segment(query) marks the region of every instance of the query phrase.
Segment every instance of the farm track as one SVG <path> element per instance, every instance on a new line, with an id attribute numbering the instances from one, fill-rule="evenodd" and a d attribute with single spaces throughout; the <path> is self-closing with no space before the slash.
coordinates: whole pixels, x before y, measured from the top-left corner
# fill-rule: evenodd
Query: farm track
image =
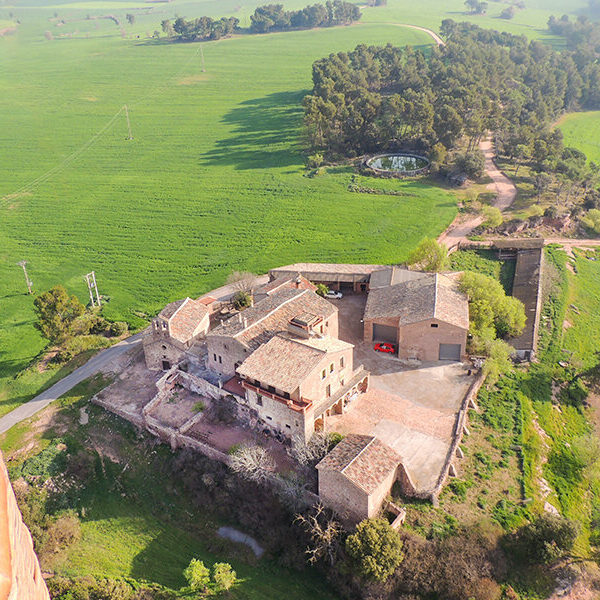
<path id="1" fill-rule="evenodd" d="M 430 29 L 423 27 L 409 24 L 401 23 L 377 22 L 367 22 L 365 23 L 356 23 L 359 25 L 390 25 L 394 26 L 407 28 L 424 32 L 430 36 L 438 46 L 445 46 L 445 43 L 437 33 Z"/>
<path id="2" fill-rule="evenodd" d="M 485 155 L 485 172 L 492 181 L 487 187 L 497 195 L 492 205 L 503 211 L 509 209 L 517 197 L 517 189 L 513 182 L 498 168 L 495 162 L 495 150 L 490 136 L 480 142 L 480 149 Z M 460 243 L 464 243 L 473 230 L 481 224 L 484 220 L 482 216 L 465 217 L 458 215 L 451 225 L 438 237 L 438 242 L 444 244 L 450 249 L 457 247 Z"/>

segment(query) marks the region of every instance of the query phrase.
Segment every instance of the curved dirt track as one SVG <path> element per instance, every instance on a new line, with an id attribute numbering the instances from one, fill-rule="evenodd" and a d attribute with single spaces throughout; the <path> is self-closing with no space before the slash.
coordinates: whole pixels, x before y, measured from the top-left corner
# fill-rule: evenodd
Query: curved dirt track
<path id="1" fill-rule="evenodd" d="M 492 205 L 503 211 L 509 209 L 517 196 L 517 190 L 514 184 L 497 166 L 495 162 L 495 150 L 491 138 L 491 136 L 480 142 L 479 146 L 485 157 L 485 172 L 493 181 L 486 187 L 497 195 Z M 484 221 L 483 217 L 478 215 L 466 217 L 459 215 L 453 222 L 438 238 L 438 242 L 444 244 L 450 249 L 467 240 L 468 235 Z"/>
<path id="2" fill-rule="evenodd" d="M 401 27 L 408 28 L 424 32 L 430 36 L 438 46 L 445 46 L 445 43 L 437 33 L 430 29 L 420 26 L 402 23 L 380 22 L 359 22 L 358 25 L 388 25 Z"/>

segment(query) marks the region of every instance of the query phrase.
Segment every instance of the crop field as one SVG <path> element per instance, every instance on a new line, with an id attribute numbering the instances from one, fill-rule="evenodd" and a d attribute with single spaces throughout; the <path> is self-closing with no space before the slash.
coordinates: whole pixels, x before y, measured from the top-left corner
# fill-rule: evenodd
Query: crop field
<path id="1" fill-rule="evenodd" d="M 25 258 L 37 293 L 59 282 L 85 300 L 84 273 L 95 269 L 101 292 L 110 298 L 105 315 L 139 325 L 168 301 L 187 295 L 197 295 L 221 284 L 232 269 L 264 271 L 273 266 L 303 260 L 398 262 L 425 235 L 435 236 L 455 217 L 455 196 L 428 183 L 397 183 L 407 196 L 367 195 L 347 191 L 352 171 L 340 168 L 317 178 L 305 177 L 301 140 L 301 99 L 310 87 L 311 62 L 332 51 L 352 48 L 359 42 L 428 45 L 430 38 L 420 31 L 379 25 L 242 37 L 206 44 L 173 44 L 122 38 L 112 21 L 87 19 L 56 28 L 52 11 L 49 17 L 23 17 L 19 34 L 2 39 L 2 52 L 8 58 L 1 73 L 0 140 L 10 150 L 0 166 L 0 282 L 0 375 L 5 377 L 0 408 L 28 398 L 45 376 L 10 381 L 44 346 L 33 326 L 32 298 L 24 294 L 23 273 L 15 263 Z M 128 104 L 134 140 L 128 140 L 123 104 Z M 60 31 L 79 29 L 78 37 L 59 39 Z M 45 28 L 53 30 L 53 41 L 43 38 Z M 51 171 L 34 186 L 29 183 Z M 51 10 L 63 16 L 59 5 Z"/>
<path id="2" fill-rule="evenodd" d="M 3 65 L 0 74 L 0 142 L 7 150 L 0 165 L 0 413 L 27 399 L 57 373 L 33 373 L 14 379 L 45 346 L 33 326 L 32 298 L 24 294 L 23 274 L 15 263 L 25 259 L 37 293 L 59 282 L 85 300 L 84 273 L 95 269 L 101 292 L 110 298 L 104 314 L 139 327 L 167 301 L 186 295 L 198 295 L 223 282 L 228 272 L 237 268 L 264 271 L 273 265 L 304 260 L 400 262 L 423 236 L 436 236 L 456 214 L 454 194 L 428 182 L 395 182 L 393 187 L 407 192 L 405 196 L 366 195 L 348 191 L 351 169 L 334 169 L 316 178 L 305 177 L 301 138 L 301 99 L 310 86 L 311 62 L 331 52 L 352 49 L 357 43 L 426 46 L 432 41 L 426 33 L 397 26 L 399 22 L 438 28 L 443 18 L 465 19 L 539 37 L 555 5 L 533 1 L 509 23 L 495 17 L 501 6 L 491 5 L 488 17 L 467 16 L 462 1 L 425 0 L 416 10 L 408 1 L 391 0 L 385 8 L 364 8 L 363 22 L 352 27 L 246 36 L 200 44 L 171 44 L 149 38 L 165 17 L 236 15 L 244 27 L 259 0 L 152 4 L 122 0 L 79 2 L 16 0 L 10 7 L 0 8 L 0 20 L 19 23 L 17 33 L 0 38 Z M 134 140 L 128 140 L 124 104 L 128 106 Z M 587 4 L 578 0 L 571 5 L 573 15 Z M 304 0 L 285 2 L 289 8 L 304 6 Z M 135 24 L 126 23 L 126 12 L 135 15 Z"/>
<path id="3" fill-rule="evenodd" d="M 573 113 L 566 116 L 560 121 L 559 125 L 564 135 L 564 139 L 565 145 L 577 148 L 586 154 L 589 160 L 600 163 L 600 111 L 589 111 L 587 112 Z"/>

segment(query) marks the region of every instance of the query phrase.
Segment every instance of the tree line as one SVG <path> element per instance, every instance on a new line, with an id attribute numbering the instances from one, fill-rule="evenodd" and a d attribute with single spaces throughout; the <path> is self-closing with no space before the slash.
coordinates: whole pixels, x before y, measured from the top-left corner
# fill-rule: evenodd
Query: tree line
<path id="1" fill-rule="evenodd" d="M 563 149 L 559 134 L 551 134 L 551 125 L 563 111 L 600 107 L 600 69 L 595 51 L 583 40 L 572 48 L 560 53 L 537 41 L 529 41 L 524 37 L 482 29 L 475 25 L 445 20 L 440 31 L 447 41 L 445 46 L 433 48 L 430 54 L 408 47 L 358 45 L 353 52 L 332 54 L 313 63 L 313 90 L 303 100 L 307 141 L 311 151 L 322 153 L 329 158 L 351 157 L 373 152 L 402 149 L 431 153 L 434 159 L 466 139 L 467 149 L 473 149 L 487 131 L 492 131 L 515 150 L 518 145 L 534 146 L 537 140 L 541 156 L 543 148 L 560 156 Z"/>
<path id="2" fill-rule="evenodd" d="M 361 14 L 359 8 L 353 4 L 340 0 L 328 0 L 325 4 L 315 4 L 296 11 L 286 11 L 282 4 L 270 4 L 257 7 L 251 17 L 251 24 L 249 31 L 253 33 L 262 33 L 295 29 L 348 25 L 360 19 Z M 239 26 L 239 19 L 232 17 L 223 17 L 217 20 L 207 16 L 203 16 L 198 18 L 187 20 L 182 17 L 177 18 L 173 23 L 169 18 L 162 21 L 161 26 L 164 33 L 170 38 L 186 42 L 208 40 L 217 40 L 243 30 Z"/>
<path id="3" fill-rule="evenodd" d="M 263 33 L 271 31 L 280 31 L 292 29 L 336 26 L 341 25 L 348 25 L 359 20 L 361 15 L 360 9 L 356 5 L 340 0 L 329 0 L 324 4 L 315 4 L 296 11 L 286 11 L 282 4 L 273 4 L 257 7 L 251 18 L 251 31 L 258 33 Z"/>

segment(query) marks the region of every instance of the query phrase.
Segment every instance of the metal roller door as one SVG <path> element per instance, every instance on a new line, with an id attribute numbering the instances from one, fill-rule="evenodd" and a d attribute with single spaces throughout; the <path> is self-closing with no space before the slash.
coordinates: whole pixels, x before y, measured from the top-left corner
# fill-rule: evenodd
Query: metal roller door
<path id="1" fill-rule="evenodd" d="M 439 360 L 460 361 L 461 353 L 461 344 L 439 344 Z"/>
<path id="2" fill-rule="evenodd" d="M 373 341 L 384 342 L 397 343 L 397 331 L 396 327 L 377 324 L 373 324 Z"/>

